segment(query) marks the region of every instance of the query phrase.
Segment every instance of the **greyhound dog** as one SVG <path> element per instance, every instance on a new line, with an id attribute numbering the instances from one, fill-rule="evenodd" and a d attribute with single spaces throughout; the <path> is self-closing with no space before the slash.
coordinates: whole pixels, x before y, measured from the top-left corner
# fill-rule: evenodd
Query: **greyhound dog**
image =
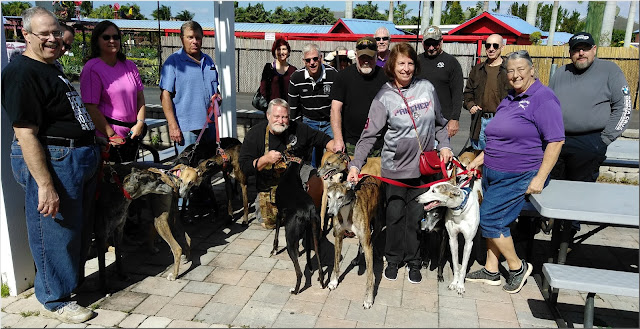
<path id="1" fill-rule="evenodd" d="M 444 282 L 443 269 L 447 259 L 447 247 L 448 235 L 445 228 L 445 219 L 446 207 L 437 207 L 425 212 L 425 216 L 421 223 L 421 253 L 422 263 L 425 268 L 428 268 L 430 262 L 432 271 L 437 264 L 437 277 L 439 282 Z"/>
<path id="2" fill-rule="evenodd" d="M 432 185 L 429 190 L 416 198 L 416 201 L 424 205 L 425 212 L 440 206 L 448 207 L 445 216 L 445 226 L 448 232 L 453 268 L 453 280 L 448 287 L 451 290 L 456 290 L 459 294 L 463 294 L 465 290 L 464 285 L 465 275 L 473 244 L 473 240 L 476 234 L 480 220 L 480 205 L 482 192 L 480 183 L 478 178 L 473 177 L 470 183 L 471 189 L 463 189 L 453 185 L 449 182 L 443 182 Z M 458 234 L 462 233 L 465 240 L 462 264 L 458 265 Z"/>
<path id="3" fill-rule="evenodd" d="M 323 228 L 323 232 L 328 226 L 328 220 L 326 219 L 327 201 L 327 190 L 330 182 L 341 182 L 345 180 L 347 176 L 348 164 L 351 159 L 346 153 L 342 152 L 334 153 L 327 150 L 324 154 L 321 162 L 322 164 L 318 171 L 318 175 L 323 181 L 323 191 L 320 212 L 320 217 Z M 377 176 L 380 176 L 381 161 L 380 157 L 372 157 L 367 159 L 366 163 L 363 167 L 361 173 Z"/>
<path id="4" fill-rule="evenodd" d="M 295 287 L 289 291 L 293 294 L 297 294 L 300 288 L 302 273 L 298 260 L 299 254 L 299 240 L 306 237 L 306 243 L 305 247 L 307 260 L 307 264 L 311 269 L 311 244 L 312 242 L 318 264 L 319 278 L 322 288 L 325 288 L 323 269 L 320 260 L 319 244 L 320 230 L 320 220 L 312 198 L 303 188 L 300 176 L 301 159 L 291 156 L 286 152 L 282 154 L 289 167 L 284 171 L 275 193 L 277 211 L 274 243 L 271 255 L 276 254 L 278 247 L 279 226 L 284 225 L 288 254 L 294 265 L 297 280 Z"/>
<path id="5" fill-rule="evenodd" d="M 349 228 L 359 239 L 360 247 L 363 251 L 366 264 L 367 282 L 363 307 L 368 310 L 373 304 L 374 275 L 373 270 L 373 240 L 371 230 L 371 224 L 375 226 L 374 231 L 376 235 L 382 228 L 375 223 L 382 223 L 382 205 L 381 180 L 368 176 L 359 181 L 355 189 L 351 189 L 348 182 L 337 183 L 331 182 L 327 190 L 328 206 L 327 214 L 333 219 L 335 246 L 334 271 L 328 286 L 331 291 L 337 288 L 340 275 L 340 264 L 344 231 Z M 352 264 L 359 259 L 360 252 Z"/>
<path id="6" fill-rule="evenodd" d="M 220 145 L 224 152 L 224 156 L 218 152 L 216 145 L 209 143 L 202 143 L 197 147 L 193 144 L 188 146 L 185 150 L 179 154 L 176 162 L 196 167 L 203 173 L 202 184 L 192 190 L 192 192 L 186 199 L 180 213 L 180 217 L 184 219 L 189 203 L 189 199 L 195 194 L 203 195 L 209 198 L 213 207 L 214 218 L 218 218 L 219 209 L 215 196 L 212 180 L 213 176 L 221 171 L 225 182 L 225 190 L 227 198 L 227 215 L 229 220 L 233 220 L 233 212 L 232 201 L 235 194 L 235 190 L 232 185 L 231 176 L 241 185 L 244 210 L 242 224 L 248 224 L 248 205 L 247 180 L 238 163 L 239 154 L 242 143 L 237 138 L 221 138 L 221 143 Z"/>

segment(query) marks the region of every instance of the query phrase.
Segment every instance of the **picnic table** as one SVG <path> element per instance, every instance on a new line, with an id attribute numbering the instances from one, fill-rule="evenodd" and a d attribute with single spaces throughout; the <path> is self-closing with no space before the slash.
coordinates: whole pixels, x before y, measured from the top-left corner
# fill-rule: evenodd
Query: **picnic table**
<path id="1" fill-rule="evenodd" d="M 606 154 L 606 159 L 603 164 L 607 166 L 638 167 L 640 163 L 638 140 L 626 139 L 617 139 L 608 146 Z"/>
<path id="2" fill-rule="evenodd" d="M 572 237 L 569 229 L 561 230 L 565 220 L 577 220 L 581 222 L 596 223 L 633 227 L 639 227 L 639 186 L 629 185 L 583 182 L 559 180 L 551 180 L 540 194 L 532 194 L 529 199 L 533 207 L 544 217 L 555 219 L 551 241 L 551 250 L 560 250 L 554 260 L 554 251 L 547 262 L 563 265 L 566 261 L 568 247 Z M 549 290 L 549 283 L 545 277 L 542 283 L 542 294 L 548 302 L 555 306 L 557 298 L 558 289 Z M 593 268 L 594 272 L 601 271 Z"/>

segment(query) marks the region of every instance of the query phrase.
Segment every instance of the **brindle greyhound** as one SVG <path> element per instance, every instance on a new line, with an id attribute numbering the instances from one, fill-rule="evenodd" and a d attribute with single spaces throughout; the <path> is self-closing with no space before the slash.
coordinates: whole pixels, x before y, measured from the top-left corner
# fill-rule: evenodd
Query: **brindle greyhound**
<path id="1" fill-rule="evenodd" d="M 328 214 L 333 220 L 335 247 L 334 269 L 332 278 L 328 286 L 330 290 L 337 289 L 340 273 L 340 264 L 344 231 L 349 228 L 359 239 L 360 248 L 364 251 L 367 277 L 366 289 L 363 307 L 368 310 L 373 304 L 374 275 L 373 270 L 373 241 L 382 228 L 383 213 L 382 204 L 381 181 L 367 175 L 356 185 L 355 189 L 351 189 L 349 182 L 338 183 L 334 182 L 329 183 L 328 192 Z M 352 263 L 354 265 L 359 260 L 360 251 Z M 374 237 L 372 237 L 371 228 L 372 223 L 374 227 Z"/>

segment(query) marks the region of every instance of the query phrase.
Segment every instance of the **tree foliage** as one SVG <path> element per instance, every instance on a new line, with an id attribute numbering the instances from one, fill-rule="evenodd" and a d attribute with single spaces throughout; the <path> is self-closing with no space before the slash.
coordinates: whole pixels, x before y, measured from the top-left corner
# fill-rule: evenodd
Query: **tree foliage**
<path id="1" fill-rule="evenodd" d="M 545 4 L 538 7 L 536 18 L 536 27 L 540 28 L 543 31 L 550 31 L 551 18 L 552 14 L 553 6 L 552 4 Z M 561 7 L 563 6 L 558 6 L 558 11 L 556 23 L 556 31 L 558 31 L 564 17 L 566 17 L 569 11 Z"/>
<path id="2" fill-rule="evenodd" d="M 285 10 L 282 6 L 278 6 L 273 12 L 270 17 L 270 22 L 272 23 L 285 24 L 291 24 L 295 22 L 295 16 L 290 10 L 286 9 Z"/>
<path id="3" fill-rule="evenodd" d="M 465 20 L 462 8 L 459 1 L 447 1 L 446 5 L 441 17 L 441 24 L 462 24 Z"/>
<path id="4" fill-rule="evenodd" d="M 465 19 L 469 19 L 474 17 L 477 16 L 483 12 L 484 5 L 482 1 L 477 1 L 475 7 L 468 7 L 466 11 L 464 13 Z"/>
<path id="5" fill-rule="evenodd" d="M 295 7 L 297 18 L 297 23 L 302 23 L 323 25 L 334 24 L 337 20 L 329 9 L 323 6 L 321 7 L 311 7 L 307 5 L 303 8 Z"/>
<path id="6" fill-rule="evenodd" d="M 5 16 L 21 16 L 23 11 L 29 8 L 31 8 L 31 4 L 29 2 L 17 1 L 13 1 L 15 2 L 2 3 L 2 14 Z"/>
<path id="7" fill-rule="evenodd" d="M 183 21 L 189 21 L 193 19 L 195 15 L 195 14 L 187 10 L 184 10 L 180 12 L 174 17 L 178 20 Z"/>
<path id="8" fill-rule="evenodd" d="M 387 20 L 388 16 L 383 14 L 378 11 L 378 4 L 372 4 L 372 1 L 367 1 L 367 4 L 357 4 L 353 9 L 353 18 L 358 19 L 382 20 Z"/>
<path id="9" fill-rule="evenodd" d="M 395 6 L 394 7 L 394 14 L 393 16 L 394 24 L 399 25 L 412 25 L 419 24 L 417 16 L 409 16 L 413 9 L 407 9 L 407 4 L 400 4 Z M 386 10 L 386 15 L 388 18 L 388 10 Z"/>
<path id="10" fill-rule="evenodd" d="M 244 22 L 261 23 L 270 22 L 270 17 L 271 13 L 265 10 L 263 4 L 259 3 L 252 6 L 249 2 L 249 4 L 246 8 L 236 7 L 235 10 L 235 20 L 238 22 Z"/>
<path id="11" fill-rule="evenodd" d="M 527 10 L 528 5 L 526 3 L 520 4 L 516 2 L 510 5 L 508 13 L 513 16 L 516 16 L 524 20 L 526 20 L 526 16 Z"/>
<path id="12" fill-rule="evenodd" d="M 541 43 L 542 36 L 540 32 L 533 32 L 530 36 L 529 40 L 531 41 L 533 45 L 540 45 Z"/>
<path id="13" fill-rule="evenodd" d="M 250 4 L 245 8 L 239 7 L 236 1 L 234 5 L 235 9 L 235 22 L 277 23 L 282 24 L 310 24 L 325 25 L 334 24 L 337 20 L 329 9 L 325 7 L 314 7 L 306 6 L 302 8 L 298 7 L 286 9 L 279 5 L 273 12 L 266 10 L 261 2 L 255 5 Z"/>
<path id="14" fill-rule="evenodd" d="M 152 13 L 153 18 L 157 20 L 170 20 L 172 17 L 171 11 L 171 7 L 169 6 L 161 5 L 159 9 L 155 9 Z"/>
<path id="15" fill-rule="evenodd" d="M 108 19 L 112 19 L 114 18 L 113 9 L 111 5 L 105 4 L 106 5 L 101 5 L 101 6 L 92 10 L 92 12 L 87 16 L 91 18 Z"/>
<path id="16" fill-rule="evenodd" d="M 119 16 L 121 19 L 140 20 L 145 20 L 146 18 L 141 12 L 139 5 L 127 3 L 126 5 L 122 5 L 119 12 Z"/>
<path id="17" fill-rule="evenodd" d="M 600 38 L 600 34 L 604 17 L 604 13 L 606 2 L 604 1 L 589 1 L 588 6 L 587 17 L 585 25 L 585 31 L 592 35 L 596 44 L 599 44 Z"/>
<path id="18" fill-rule="evenodd" d="M 578 11 L 574 10 L 569 16 L 565 16 L 562 20 L 562 22 L 558 31 L 568 32 L 574 34 L 578 32 L 583 31 L 585 26 L 585 20 L 580 19 L 580 15 Z"/>
<path id="19" fill-rule="evenodd" d="M 91 1 L 82 1 L 81 5 L 80 6 L 80 11 L 81 15 L 86 17 L 90 15 L 93 10 L 93 2 Z"/>

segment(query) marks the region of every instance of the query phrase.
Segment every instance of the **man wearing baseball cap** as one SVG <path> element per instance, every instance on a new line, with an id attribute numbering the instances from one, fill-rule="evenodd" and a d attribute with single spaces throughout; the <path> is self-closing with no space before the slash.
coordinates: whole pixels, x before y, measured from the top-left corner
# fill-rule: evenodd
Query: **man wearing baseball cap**
<path id="1" fill-rule="evenodd" d="M 356 65 L 352 65 L 339 72 L 330 94 L 331 102 L 331 125 L 334 135 L 334 151 L 345 151 L 352 156 L 356 145 L 364 128 L 372 101 L 382 86 L 388 80 L 382 68 L 376 65 L 377 49 L 376 40 L 372 37 L 364 37 L 356 41 Z M 371 156 L 379 156 L 383 141 L 380 137 L 374 146 Z"/>
<path id="2" fill-rule="evenodd" d="M 455 57 L 443 51 L 442 47 L 443 43 L 442 32 L 437 26 L 429 26 L 425 31 L 423 38 L 423 44 L 425 52 L 419 55 L 418 59 L 421 69 L 417 77 L 429 80 L 434 86 L 441 105 L 443 115 L 448 121 L 447 128 L 449 137 L 453 137 L 459 131 L 459 119 L 462 107 L 463 95 L 463 76 L 461 66 Z"/>
<path id="3" fill-rule="evenodd" d="M 569 45 L 570 63 L 559 68 L 551 78 L 549 86 L 555 93 L 561 103 L 566 139 L 558 160 L 551 174 L 552 179 L 595 182 L 599 174 L 599 167 L 605 159 L 608 145 L 620 136 L 627 126 L 630 118 L 632 106 L 628 84 L 622 71 L 615 63 L 596 58 L 597 47 L 592 36 L 584 31 L 570 37 Z M 579 225 L 574 225 L 575 230 L 579 230 Z"/>

